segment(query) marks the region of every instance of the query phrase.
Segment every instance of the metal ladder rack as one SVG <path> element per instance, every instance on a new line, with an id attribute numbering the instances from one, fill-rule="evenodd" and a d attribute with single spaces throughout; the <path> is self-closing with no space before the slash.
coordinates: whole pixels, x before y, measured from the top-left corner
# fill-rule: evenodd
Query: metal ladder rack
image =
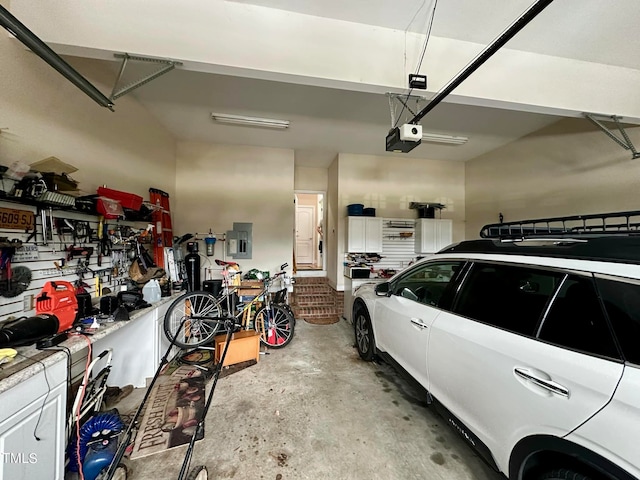
<path id="1" fill-rule="evenodd" d="M 625 211 L 608 213 L 554 217 L 525 220 L 501 223 L 487 224 L 480 229 L 480 238 L 524 238 L 557 236 L 561 237 L 604 234 L 640 234 L 640 211 Z"/>

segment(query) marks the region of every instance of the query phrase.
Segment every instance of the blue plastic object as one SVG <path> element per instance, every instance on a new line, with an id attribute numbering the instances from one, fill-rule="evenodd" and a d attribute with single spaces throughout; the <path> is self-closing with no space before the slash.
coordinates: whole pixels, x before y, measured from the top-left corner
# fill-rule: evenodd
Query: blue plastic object
<path id="1" fill-rule="evenodd" d="M 117 436 L 108 440 L 105 440 L 106 444 L 101 443 L 92 445 L 88 450 L 83 461 L 83 474 L 85 480 L 95 480 L 104 469 L 108 468 L 115 455 L 118 445 Z"/>
<path id="2" fill-rule="evenodd" d="M 347 206 L 348 217 L 349 216 L 362 216 L 363 214 L 364 205 L 362 204 L 351 204 Z"/>
<path id="3" fill-rule="evenodd" d="M 86 480 L 95 480 L 104 466 L 110 464 L 117 448 L 118 436 L 124 428 L 123 422 L 117 413 L 107 412 L 92 416 L 80 427 L 79 457 L 83 459 L 83 474 Z M 68 470 L 72 472 L 79 472 L 78 457 L 76 438 L 74 434 L 67 448 L 69 460 Z"/>

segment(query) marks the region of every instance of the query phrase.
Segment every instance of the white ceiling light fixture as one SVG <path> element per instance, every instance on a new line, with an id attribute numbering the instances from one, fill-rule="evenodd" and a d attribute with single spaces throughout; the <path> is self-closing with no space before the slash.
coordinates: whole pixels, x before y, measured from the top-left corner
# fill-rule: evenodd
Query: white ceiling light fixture
<path id="1" fill-rule="evenodd" d="M 215 113 L 211 113 L 212 118 L 215 122 L 237 125 L 260 127 L 280 129 L 287 129 L 291 123 L 287 120 L 272 119 L 239 115 Z"/>
<path id="2" fill-rule="evenodd" d="M 445 144 L 458 145 L 462 145 L 468 142 L 468 137 L 460 136 L 446 135 L 431 133 L 423 133 L 422 137 L 422 141 L 427 142 L 440 143 Z"/>

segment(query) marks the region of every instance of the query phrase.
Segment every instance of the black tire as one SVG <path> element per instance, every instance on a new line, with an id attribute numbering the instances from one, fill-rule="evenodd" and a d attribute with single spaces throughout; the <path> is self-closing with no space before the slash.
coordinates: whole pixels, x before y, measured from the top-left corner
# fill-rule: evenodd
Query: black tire
<path id="1" fill-rule="evenodd" d="M 293 323 L 295 326 L 296 322 L 295 316 L 292 309 L 289 304 L 278 304 L 278 305 L 287 310 L 287 311 L 293 320 Z"/>
<path id="2" fill-rule="evenodd" d="M 280 305 L 270 305 L 262 308 L 257 311 L 254 318 L 254 328 L 260 335 L 260 340 L 262 344 L 272 348 L 282 348 L 289 344 L 293 337 L 295 328 L 295 321 L 293 316 L 287 309 Z"/>
<path id="3" fill-rule="evenodd" d="M 198 465 L 193 468 L 187 477 L 186 480 L 207 480 L 208 478 L 208 472 L 205 465 Z"/>
<path id="4" fill-rule="evenodd" d="M 366 361 L 373 361 L 375 354 L 375 341 L 371 321 L 368 313 L 365 308 L 361 306 L 356 311 L 354 321 L 355 339 L 356 347 L 361 358 Z"/>
<path id="5" fill-rule="evenodd" d="M 200 346 L 211 342 L 221 326 L 221 311 L 218 300 L 208 292 L 197 291 L 185 294 L 176 299 L 169 307 L 164 318 L 164 332 L 170 342 L 175 338 L 174 345 L 184 349 Z"/>
<path id="6" fill-rule="evenodd" d="M 577 472 L 572 469 L 568 468 L 561 468 L 547 471 L 541 474 L 538 478 L 538 480 L 591 480 L 591 477 L 585 475 L 581 473 Z"/>

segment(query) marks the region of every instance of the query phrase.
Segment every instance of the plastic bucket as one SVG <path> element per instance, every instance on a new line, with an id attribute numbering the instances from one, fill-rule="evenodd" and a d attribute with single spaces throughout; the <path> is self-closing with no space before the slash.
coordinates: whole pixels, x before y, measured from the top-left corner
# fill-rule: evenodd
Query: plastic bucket
<path id="1" fill-rule="evenodd" d="M 362 204 L 351 204 L 347 206 L 347 210 L 348 216 L 362 216 L 363 214 L 364 205 Z"/>
<path id="2" fill-rule="evenodd" d="M 376 215 L 376 209 L 374 208 L 364 208 L 363 210 L 363 214 L 364 216 L 375 217 Z"/>
<path id="3" fill-rule="evenodd" d="M 435 207 L 421 207 L 417 209 L 418 211 L 418 218 L 435 218 Z"/>
<path id="4" fill-rule="evenodd" d="M 220 279 L 216 279 L 212 280 L 205 280 L 203 283 L 203 290 L 208 292 L 212 294 L 212 295 L 216 297 L 219 295 L 222 288 L 222 280 Z"/>

